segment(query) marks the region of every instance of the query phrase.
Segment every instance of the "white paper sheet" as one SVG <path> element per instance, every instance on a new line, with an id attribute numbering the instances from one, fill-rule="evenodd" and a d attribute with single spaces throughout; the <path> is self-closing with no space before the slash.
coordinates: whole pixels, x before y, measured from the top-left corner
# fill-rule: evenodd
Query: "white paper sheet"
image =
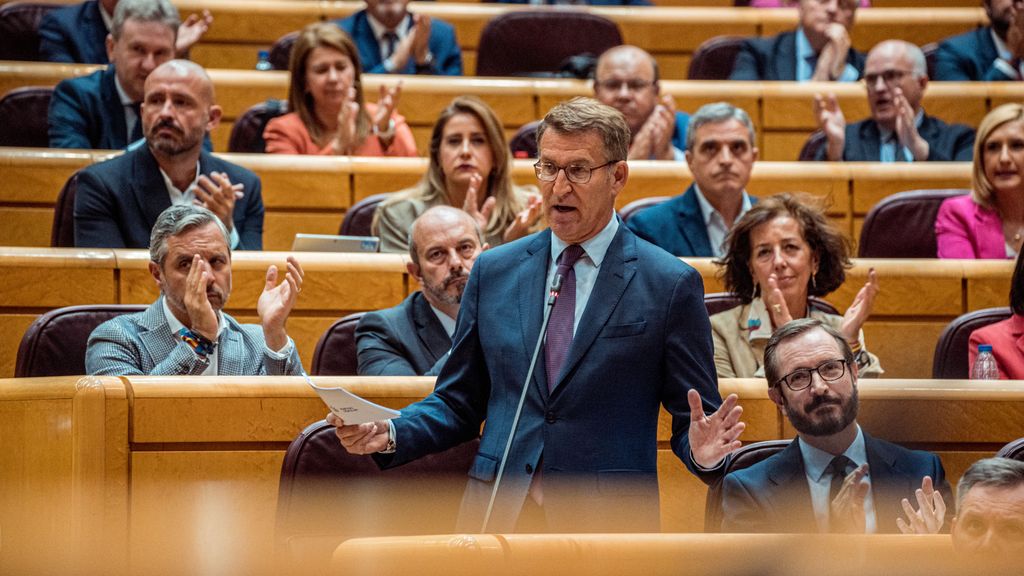
<path id="1" fill-rule="evenodd" d="M 343 419 L 346 424 L 352 425 L 383 420 L 388 420 L 400 417 L 400 412 L 392 409 L 381 406 L 360 397 L 342 388 L 328 388 L 317 386 L 305 373 L 303 375 L 307 382 L 317 393 L 333 413 Z"/>

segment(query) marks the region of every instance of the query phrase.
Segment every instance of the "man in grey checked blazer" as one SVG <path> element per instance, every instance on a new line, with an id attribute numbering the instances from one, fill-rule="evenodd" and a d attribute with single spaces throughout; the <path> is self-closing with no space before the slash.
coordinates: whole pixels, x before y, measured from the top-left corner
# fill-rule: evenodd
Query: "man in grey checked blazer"
<path id="1" fill-rule="evenodd" d="M 266 375 L 302 374 L 303 370 L 295 345 L 284 329 L 287 319 L 301 289 L 303 273 L 297 261 L 289 256 L 284 280 L 278 284 L 278 267 L 271 265 L 267 272 L 265 289 L 256 303 L 261 325 L 241 324 L 222 311 L 231 291 L 231 256 L 229 234 L 220 219 L 207 209 L 193 205 L 175 205 L 160 214 L 151 234 L 149 270 L 161 290 L 161 297 L 143 312 L 120 316 L 102 324 L 90 335 L 86 355 L 86 372 L 99 375 Z"/>

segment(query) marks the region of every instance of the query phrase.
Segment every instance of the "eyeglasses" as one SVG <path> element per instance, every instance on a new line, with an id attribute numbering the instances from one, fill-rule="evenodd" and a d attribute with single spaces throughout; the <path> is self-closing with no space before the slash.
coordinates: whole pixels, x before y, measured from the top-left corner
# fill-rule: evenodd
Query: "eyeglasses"
<path id="1" fill-rule="evenodd" d="M 600 90 L 610 92 L 616 92 L 620 91 L 622 86 L 626 87 L 629 92 L 639 92 L 646 89 L 654 84 L 654 82 L 640 79 L 633 79 L 631 80 L 613 80 L 595 81 L 595 86 Z"/>
<path id="2" fill-rule="evenodd" d="M 609 166 L 618 162 L 617 160 L 612 160 L 598 166 L 592 167 L 583 165 L 573 164 L 566 166 L 559 166 L 550 162 L 539 161 L 533 165 L 535 169 L 536 176 L 539 180 L 547 182 L 555 181 L 560 170 L 564 170 L 567 178 L 570 182 L 581 184 L 585 184 L 589 182 L 593 171 Z"/>
<path id="3" fill-rule="evenodd" d="M 827 360 L 814 368 L 802 368 L 795 370 L 777 381 L 774 385 L 784 384 L 791 390 L 795 392 L 803 390 L 810 386 L 815 372 L 826 382 L 832 382 L 842 378 L 845 373 L 846 367 L 846 361 L 843 359 Z"/>
<path id="4" fill-rule="evenodd" d="M 868 87 L 870 88 L 875 86 L 880 77 L 886 85 L 888 85 L 900 81 L 912 71 L 895 69 L 888 69 L 879 74 L 865 74 L 864 79 Z"/>

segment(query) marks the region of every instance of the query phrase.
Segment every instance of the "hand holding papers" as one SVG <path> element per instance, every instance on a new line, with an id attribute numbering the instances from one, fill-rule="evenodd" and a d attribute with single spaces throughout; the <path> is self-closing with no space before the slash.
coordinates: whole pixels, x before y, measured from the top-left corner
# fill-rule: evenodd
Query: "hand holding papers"
<path id="1" fill-rule="evenodd" d="M 342 388 L 326 388 L 317 386 L 307 375 L 303 375 L 307 382 L 317 393 L 334 414 L 343 420 L 346 425 L 355 425 L 384 420 L 389 420 L 400 416 L 400 412 L 370 402 L 353 394 Z"/>

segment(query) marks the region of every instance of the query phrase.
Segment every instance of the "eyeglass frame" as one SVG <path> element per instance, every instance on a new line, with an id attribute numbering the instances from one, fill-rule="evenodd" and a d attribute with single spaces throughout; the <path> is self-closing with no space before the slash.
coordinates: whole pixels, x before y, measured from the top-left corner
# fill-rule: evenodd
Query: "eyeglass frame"
<path id="1" fill-rule="evenodd" d="M 591 179 L 594 171 L 616 164 L 623 160 L 611 160 L 598 166 L 590 167 L 578 164 L 570 164 L 565 166 L 561 166 L 549 161 L 539 160 L 533 164 L 535 170 L 535 174 L 538 180 L 544 182 L 556 182 L 559 171 L 564 171 L 567 181 L 577 184 L 587 184 Z M 588 168 L 587 176 L 584 180 L 575 179 L 570 175 L 569 168 Z M 544 164 L 554 166 L 556 170 L 550 179 L 545 178 L 541 174 L 542 167 Z"/>
<path id="2" fill-rule="evenodd" d="M 848 370 L 848 361 L 844 358 L 826 360 L 811 368 L 799 368 L 782 377 L 773 384 L 773 387 L 782 385 L 783 384 L 793 392 L 799 392 L 807 389 L 811 387 L 813 383 L 813 376 L 815 372 L 824 383 L 829 383 L 837 381 L 844 377 Z M 832 362 L 839 362 L 843 370 L 839 375 L 831 379 L 825 377 L 820 371 L 821 368 Z M 789 379 L 794 375 L 801 372 L 808 372 L 809 378 L 807 386 L 799 388 L 795 388 L 790 384 Z"/>
<path id="3" fill-rule="evenodd" d="M 885 69 L 881 74 L 865 74 L 863 78 L 867 87 L 872 89 L 876 84 L 880 77 L 887 86 L 903 80 L 905 77 L 914 75 L 914 70 L 907 70 L 896 68 Z M 891 80 L 886 79 L 887 74 L 892 76 Z M 869 76 L 873 76 L 875 78 L 869 78 Z"/>

